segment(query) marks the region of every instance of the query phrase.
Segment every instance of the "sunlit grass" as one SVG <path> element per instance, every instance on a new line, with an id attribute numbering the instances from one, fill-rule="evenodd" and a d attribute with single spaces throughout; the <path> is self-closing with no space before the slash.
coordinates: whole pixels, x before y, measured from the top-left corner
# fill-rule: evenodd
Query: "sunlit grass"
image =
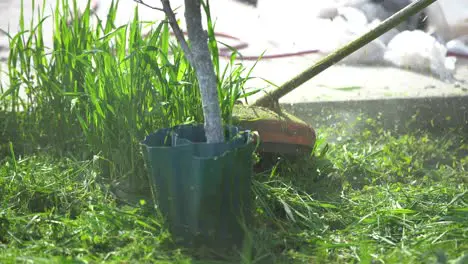
<path id="1" fill-rule="evenodd" d="M 147 23 L 139 22 L 137 9 L 133 20 L 127 25 L 117 27 L 114 23 L 117 5 L 110 5 L 106 23 L 93 19 L 88 10 L 80 17 L 76 8 L 72 6 L 74 20 L 69 25 L 68 2 L 63 0 L 52 18 L 54 22 L 53 47 L 45 47 L 41 24 L 28 26 L 22 21 L 22 31 L 10 38 L 11 50 L 7 70 L 10 86 L 2 87 L 0 117 L 0 263 L 7 263 L 239 263 L 239 259 L 249 263 L 466 263 L 468 250 L 468 157 L 468 142 L 463 130 L 454 129 L 442 136 L 419 131 L 401 135 L 385 129 L 376 117 L 359 116 L 356 124 L 336 124 L 332 127 L 316 127 L 319 137 L 313 156 L 294 161 L 281 159 L 273 169 L 256 175 L 252 189 L 255 194 L 255 223 L 251 231 L 251 245 L 246 245 L 243 252 L 233 252 L 232 256 L 222 256 L 207 252 L 195 252 L 175 248 L 160 216 L 149 201 L 140 201 L 130 205 L 115 195 L 111 180 L 128 177 L 143 185 L 146 174 L 138 143 L 147 134 L 159 128 L 190 122 L 203 122 L 196 76 L 178 46 L 171 39 L 168 24 L 157 22 Z M 251 73 L 232 59 L 226 69 L 220 69 L 213 26 L 209 23 L 210 46 L 217 75 L 224 121 L 229 124 L 231 110 L 235 102 L 247 94 L 243 89 Z M 149 34 L 144 37 L 142 27 L 152 24 Z M 43 10 L 36 10 L 40 18 Z"/>
<path id="2" fill-rule="evenodd" d="M 468 164 L 466 156 L 467 142 L 461 134 L 453 132 L 442 138 L 423 132 L 404 135 L 393 135 L 384 131 L 370 136 L 353 135 L 353 140 L 328 145 L 323 153 L 325 141 L 318 147 L 315 157 L 292 163 L 282 160 L 273 171 L 257 175 L 253 188 L 256 198 L 255 226 L 252 231 L 253 243 L 249 260 L 259 263 L 358 263 L 374 263 L 433 263 L 437 260 L 456 260 L 468 252 L 467 173 Z M 184 260 L 191 264 L 194 260 L 191 252 L 175 250 L 160 219 L 149 204 L 142 203 L 138 206 L 127 206 L 114 197 L 106 184 L 98 183 L 100 169 L 95 160 L 81 161 L 34 156 L 15 159 L 12 155 L 3 161 L 0 173 L 3 206 L 1 213 L 3 229 L 0 239 L 5 246 L 0 252 L 0 259 L 12 260 L 18 257 L 26 259 L 58 257 L 72 257 L 77 260 L 120 262 L 169 260 L 173 263 Z M 329 133 L 328 129 L 317 128 L 321 135 Z M 412 162 L 407 162 L 403 155 L 412 157 Z M 202 257 L 216 257 L 206 254 Z"/>
<path id="3" fill-rule="evenodd" d="M 40 150 L 54 151 L 59 155 L 71 154 L 80 159 L 87 159 L 96 154 L 104 158 L 100 160 L 104 176 L 113 180 L 137 175 L 135 182 L 144 182 L 144 168 L 139 143 L 145 136 L 158 128 L 193 122 L 203 122 L 203 118 L 197 79 L 193 70 L 185 58 L 180 48 L 171 38 L 168 24 L 164 22 L 140 22 L 137 7 L 132 21 L 127 25 L 119 26 L 114 23 L 119 1 L 110 3 L 105 22 L 93 17 L 88 8 L 81 16 L 75 2 L 57 1 L 57 8 L 51 17 L 43 17 L 44 10 L 37 10 L 33 1 L 32 6 L 39 24 L 27 26 L 21 16 L 19 33 L 10 37 L 10 50 L 8 66 L 9 87 L 2 87 L 2 102 L 7 112 L 0 112 L 7 126 L 1 147 L 5 148 L 9 141 L 14 141 L 19 153 L 30 153 Z M 210 44 L 217 73 L 223 117 L 226 122 L 230 122 L 231 110 L 235 102 L 245 96 L 244 85 L 250 74 L 243 66 L 232 61 L 224 69 L 220 69 L 216 41 L 212 35 L 214 31 L 210 22 Z M 45 47 L 43 21 L 53 19 L 53 47 Z M 148 33 L 143 34 L 143 27 L 152 26 Z"/>

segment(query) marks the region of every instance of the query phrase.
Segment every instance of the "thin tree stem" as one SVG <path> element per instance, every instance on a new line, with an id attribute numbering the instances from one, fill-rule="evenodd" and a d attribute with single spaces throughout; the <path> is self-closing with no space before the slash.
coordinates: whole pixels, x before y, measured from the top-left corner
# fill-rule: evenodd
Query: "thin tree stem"
<path id="1" fill-rule="evenodd" d="M 208 143 L 216 143 L 224 141 L 224 137 L 217 85 L 217 81 L 211 56 L 208 46 L 208 37 L 206 31 L 203 29 L 201 17 L 201 4 L 200 0 L 185 0 L 185 16 L 187 27 L 188 36 L 191 44 L 192 52 L 192 64 L 196 70 L 197 78 L 199 83 L 202 100 L 202 104 L 204 116 L 204 124 L 206 137 Z"/>
<path id="2" fill-rule="evenodd" d="M 195 70 L 199 85 L 201 95 L 204 118 L 204 126 L 207 143 L 218 143 L 224 141 L 223 122 L 222 124 L 221 112 L 217 87 L 217 80 L 210 52 L 208 46 L 208 37 L 206 31 L 203 31 L 201 11 L 201 4 L 200 0 L 185 0 L 185 16 L 187 27 L 187 32 L 191 47 L 187 44 L 183 33 L 178 24 L 174 13 L 170 5 L 169 0 L 161 0 L 164 11 L 178 41 L 187 59 Z"/>
<path id="3" fill-rule="evenodd" d="M 194 65 L 194 63 L 192 57 L 192 52 L 187 43 L 184 36 L 183 32 L 180 28 L 177 22 L 177 20 L 170 4 L 170 0 L 161 0 L 161 2 L 163 6 L 163 10 L 167 17 L 168 21 L 170 25 L 173 30 L 175 36 L 186 56 L 188 61 L 193 65 Z"/>

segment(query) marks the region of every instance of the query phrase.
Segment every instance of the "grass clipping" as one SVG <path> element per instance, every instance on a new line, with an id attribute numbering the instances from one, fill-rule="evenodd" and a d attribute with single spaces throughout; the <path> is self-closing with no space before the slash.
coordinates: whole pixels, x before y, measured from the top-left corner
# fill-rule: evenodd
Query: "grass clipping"
<path id="1" fill-rule="evenodd" d="M 281 159 L 273 170 L 256 175 L 252 186 L 255 196 L 255 227 L 252 231 L 252 243 L 249 247 L 250 252 L 239 252 L 251 263 L 465 263 L 468 250 L 468 188 L 468 144 L 463 133 L 452 132 L 442 136 L 435 136 L 424 132 L 396 135 L 381 129 L 381 125 L 363 117 L 358 133 L 351 134 L 345 124 L 337 124 L 333 127 L 317 127 L 320 135 L 314 157 L 291 163 Z M 14 146 L 11 155 L 0 162 L 0 192 L 3 202 L 0 209 L 0 263 L 26 262 L 39 263 L 137 263 L 212 263 L 207 260 L 220 257 L 215 255 L 194 256 L 192 252 L 173 248 L 163 222 L 145 200 L 131 206 L 120 204 L 99 179 L 100 169 L 93 160 L 78 162 L 68 158 L 51 158 L 46 155 L 19 157 L 13 154 Z M 328 137 L 342 136 L 339 142 L 326 144 Z M 226 256 L 223 263 L 239 263 Z M 204 261 L 195 262 L 198 257 Z"/>

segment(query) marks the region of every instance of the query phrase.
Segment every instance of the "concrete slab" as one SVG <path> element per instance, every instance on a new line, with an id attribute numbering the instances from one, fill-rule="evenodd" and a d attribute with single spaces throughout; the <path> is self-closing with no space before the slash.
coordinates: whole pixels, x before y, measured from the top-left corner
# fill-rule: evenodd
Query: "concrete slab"
<path id="1" fill-rule="evenodd" d="M 324 44 L 323 40 L 327 30 L 322 20 L 315 18 L 315 11 L 326 1 L 314 0 L 295 0 L 285 5 L 283 1 L 272 1 L 270 6 L 260 5 L 258 9 L 230 0 L 211 1 L 212 15 L 216 22 L 216 31 L 229 34 L 249 43 L 249 48 L 241 52 L 250 55 L 260 55 L 262 51 L 266 51 L 265 55 L 315 49 Z M 357 100 L 368 99 L 414 97 L 455 96 L 468 94 L 468 84 L 463 82 L 457 83 L 446 83 L 430 76 L 390 67 L 378 67 L 348 66 L 340 64 L 330 68 L 281 99 L 281 103 L 289 104 L 303 102 Z M 253 77 L 261 77 L 279 85 L 312 65 L 321 57 L 317 54 L 278 59 L 263 60 L 258 63 L 253 72 Z M 12 0 L 0 0 L 0 28 L 5 29 L 10 25 L 10 29 L 13 33 L 18 30 L 17 24 L 20 11 L 20 1 Z M 125 24 L 131 19 L 136 2 L 129 0 L 121 0 L 117 17 L 118 24 Z M 141 6 L 139 10 L 141 20 L 154 21 L 164 17 L 161 12 Z M 468 62 L 459 59 L 455 76 L 460 80 L 468 80 Z M 104 20 L 110 0 L 100 0 L 100 7 L 97 13 Z M 248 82 L 248 87 L 267 87 L 267 83 L 258 78 Z M 48 14 L 56 1 L 46 0 Z M 0 36 L 0 46 L 5 47 L 7 41 L 5 36 Z M 183 6 L 177 12 L 183 27 Z M 24 12 L 27 19 L 31 17 L 31 8 L 27 7 Z M 173 7 L 181 6 L 182 0 L 171 1 Z M 238 61 L 248 67 L 253 65 L 254 61 Z M 79 5 L 85 7 L 86 1 L 78 0 Z M 5 55 L 7 51 L 5 48 L 0 52 L 0 57 Z M 50 37 L 52 30 L 46 30 L 46 37 Z M 160 1 L 148 1 L 156 4 Z M 256 96 L 252 96 L 251 100 L 255 100 Z M 48 21 L 46 27 L 52 24 Z M 224 66 L 228 61 L 224 60 Z"/>
<path id="2" fill-rule="evenodd" d="M 372 99 L 384 99 L 408 97 L 420 97 L 464 95 L 468 94 L 468 85 L 464 83 L 447 83 L 430 76 L 391 67 L 375 67 L 334 65 L 281 99 L 279 103 L 291 104 L 305 102 L 328 101 L 338 101 Z M 254 75 L 260 76 L 280 85 L 312 65 L 318 60 L 315 55 L 298 59 L 289 59 L 260 62 L 255 68 Z M 467 60 L 460 60 L 456 72 L 455 77 L 461 80 L 468 80 L 468 65 Z M 262 85 L 262 80 L 256 80 L 256 85 Z"/>

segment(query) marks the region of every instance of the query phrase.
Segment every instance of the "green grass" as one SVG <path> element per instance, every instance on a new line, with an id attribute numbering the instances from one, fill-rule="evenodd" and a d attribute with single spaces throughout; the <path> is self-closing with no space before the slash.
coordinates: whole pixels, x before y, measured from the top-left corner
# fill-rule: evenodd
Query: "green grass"
<path id="1" fill-rule="evenodd" d="M 465 130 L 455 128 L 441 136 L 419 131 L 401 135 L 385 129 L 376 116 L 360 116 L 354 124 L 340 123 L 330 127 L 316 127 L 319 138 L 312 156 L 292 162 L 281 158 L 273 169 L 255 175 L 252 189 L 255 195 L 255 215 L 250 244 L 241 252 L 222 257 L 212 252 L 185 250 L 175 246 L 158 213 L 150 202 L 127 203 L 116 197 L 113 189 L 115 181 L 130 180 L 130 184 L 145 185 L 146 171 L 138 142 L 156 129 L 189 122 L 202 122 L 201 104 L 195 74 L 176 44 L 171 41 L 167 24 L 139 22 L 137 9 L 133 21 L 121 28 L 113 25 L 117 4 L 109 9 L 107 23 L 96 22 L 88 12 L 68 25 L 69 18 L 67 1 L 63 1 L 51 18 L 54 22 L 54 47 L 45 47 L 41 24 L 22 25 L 22 32 L 10 37 L 11 50 L 6 74 L 9 78 L 9 87 L 0 87 L 0 263 L 240 263 L 282 263 L 467 263 L 468 245 L 468 144 Z M 217 76 L 224 122 L 229 123 L 235 102 L 252 92 L 243 89 L 251 73 L 233 59 L 225 69 L 220 68 L 213 25 L 209 23 L 210 46 Z M 144 38 L 142 30 L 151 25 L 149 35 Z M 44 10 L 36 10 L 39 22 Z M 74 17 L 79 17 L 76 8 L 72 8 Z"/>
<path id="2" fill-rule="evenodd" d="M 341 130 L 333 132 L 353 139 L 326 145 L 320 142 L 315 156 L 292 164 L 285 160 L 279 162 L 273 171 L 257 175 L 253 187 L 256 197 L 256 207 L 252 254 L 243 256 L 250 259 L 245 263 L 367 263 L 394 263 L 446 263 L 461 257 L 468 252 L 467 159 L 468 144 L 462 134 L 454 132 L 441 138 L 422 132 L 404 135 L 392 135 L 384 130 L 379 133 L 377 124 L 371 135 L 343 134 Z M 0 261 L 7 263 L 16 260 L 34 260 L 56 258 L 58 263 L 69 257 L 78 263 L 106 261 L 110 263 L 172 261 L 169 263 L 196 263 L 193 253 L 175 248 L 159 217 L 147 204 L 132 206 L 122 204 L 110 193 L 108 185 L 99 183 L 100 169 L 95 160 L 82 161 L 44 156 L 32 156 L 16 159 L 12 155 L 3 161 L 0 173 L 2 199 L 0 240 L 4 244 L 0 249 Z M 327 129 L 318 128 L 319 134 L 333 136 Z"/>
<path id="3" fill-rule="evenodd" d="M 59 155 L 78 155 L 81 160 L 97 155 L 104 158 L 100 160 L 103 175 L 111 180 L 127 179 L 129 175 L 137 175 L 131 183 L 145 185 L 145 180 L 138 175 L 144 175 L 139 143 L 146 135 L 161 127 L 167 127 L 183 123 L 202 122 L 203 117 L 198 84 L 195 74 L 179 47 L 170 37 L 168 24 L 164 22 L 139 22 L 138 9 L 134 10 L 134 18 L 129 24 L 117 27 L 114 22 L 119 2 L 111 2 L 105 22 L 92 16 L 88 9 L 80 16 L 76 6 L 65 1 L 57 1 L 57 8 L 51 17 L 44 17 L 44 10 L 38 10 L 33 0 L 32 5 L 38 23 L 27 26 L 22 16 L 20 20 L 20 33 L 10 36 L 10 50 L 7 73 L 10 87 L 0 87 L 2 104 L 8 112 L 0 111 L 0 116 L 5 124 L 3 130 L 7 137 L 0 139 L 0 152 L 5 155 L 9 139 L 20 143 L 16 147 L 20 153 L 33 153 L 39 149 L 52 151 Z M 213 36 L 213 28 L 210 22 L 210 44 L 217 73 L 223 117 L 226 122 L 230 122 L 231 110 L 236 101 L 256 91 L 245 91 L 244 84 L 250 77 L 245 68 L 232 60 L 225 69 L 220 69 L 216 41 Z M 53 47 L 46 47 L 43 35 L 42 22 L 52 19 L 54 24 Z M 144 37 L 143 28 L 149 31 Z"/>

